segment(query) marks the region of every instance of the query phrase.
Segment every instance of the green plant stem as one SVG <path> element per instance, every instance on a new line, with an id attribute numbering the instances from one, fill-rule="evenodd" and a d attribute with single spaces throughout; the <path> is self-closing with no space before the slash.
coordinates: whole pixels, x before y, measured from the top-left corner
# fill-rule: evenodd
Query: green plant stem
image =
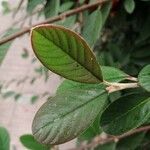
<path id="1" fill-rule="evenodd" d="M 139 87 L 138 83 L 137 82 L 135 83 L 112 83 L 105 81 L 104 80 L 104 84 L 108 86 L 106 89 L 108 92 L 109 93 L 116 92 L 114 91 L 119 91 L 125 89 L 131 88 L 135 88 Z"/>
<path id="2" fill-rule="evenodd" d="M 80 7 L 67 11 L 64 13 L 60 14 L 60 15 L 49 18 L 46 20 L 42 22 L 36 24 L 32 26 L 26 28 L 14 34 L 2 39 L 1 41 L 0 39 L 0 45 L 4 44 L 17 38 L 31 31 L 30 30 L 30 29 L 38 25 L 44 24 L 53 23 L 57 21 L 65 19 L 65 18 L 79 13 L 94 7 L 97 6 L 102 5 L 104 3 L 110 1 L 108 0 L 99 0 L 96 2 L 91 4 L 87 4 L 83 5 Z"/>
<path id="3" fill-rule="evenodd" d="M 85 145 L 82 145 L 76 148 L 72 149 L 69 150 L 85 150 L 94 148 L 98 146 L 99 145 L 105 144 L 111 142 L 116 142 L 116 143 L 120 140 L 127 137 L 132 135 L 138 133 L 146 131 L 149 131 L 150 130 L 150 126 L 144 126 L 139 128 L 138 128 L 131 131 L 130 131 L 118 136 L 113 136 L 107 137 L 106 135 L 106 138 L 102 138 L 101 135 L 100 135 L 96 137 L 89 143 Z"/>

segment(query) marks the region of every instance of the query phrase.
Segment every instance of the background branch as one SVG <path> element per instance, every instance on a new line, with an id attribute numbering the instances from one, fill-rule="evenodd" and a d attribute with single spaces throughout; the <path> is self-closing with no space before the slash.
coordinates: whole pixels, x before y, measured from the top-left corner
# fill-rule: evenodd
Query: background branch
<path id="1" fill-rule="evenodd" d="M 1 45 L 15 39 L 16 38 L 21 36 L 29 32 L 32 27 L 42 24 L 53 23 L 57 21 L 61 20 L 67 17 L 77 14 L 81 12 L 89 9 L 93 7 L 101 5 L 106 2 L 108 2 L 108 0 L 100 0 L 96 2 L 91 4 L 86 4 L 80 7 L 67 11 L 66 12 L 54 17 L 50 18 L 49 18 L 46 20 L 42 22 L 38 23 L 34 25 L 24 29 L 12 35 L 2 39 L 1 41 L 0 39 L 0 45 Z"/>
<path id="2" fill-rule="evenodd" d="M 97 147 L 99 145 L 105 144 L 111 142 L 117 142 L 122 139 L 132 135 L 138 133 L 145 131 L 149 131 L 150 130 L 150 126 L 143 126 L 145 127 L 141 127 L 125 133 L 121 135 L 117 136 L 113 136 L 106 138 L 105 139 L 100 136 L 95 137 L 92 141 L 92 142 L 85 145 L 82 145 L 77 148 L 71 149 L 69 150 L 86 150 L 88 149 Z"/>

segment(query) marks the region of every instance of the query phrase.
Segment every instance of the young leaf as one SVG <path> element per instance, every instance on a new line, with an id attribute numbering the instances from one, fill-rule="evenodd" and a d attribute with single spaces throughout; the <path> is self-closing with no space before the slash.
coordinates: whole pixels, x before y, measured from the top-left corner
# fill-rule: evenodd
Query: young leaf
<path id="1" fill-rule="evenodd" d="M 80 134 L 88 128 L 94 121 L 97 115 L 98 115 L 105 105 L 107 98 L 107 94 L 105 90 L 100 88 L 96 90 L 91 88 L 89 90 L 87 89 L 80 89 L 78 86 L 78 89 L 70 91 L 69 90 L 63 93 L 63 92 L 58 93 L 56 96 L 50 99 L 40 108 L 35 117 L 33 121 L 32 128 L 33 134 L 35 138 L 39 141 L 44 144 L 60 144 L 68 141 L 74 138 Z"/>
<path id="2" fill-rule="evenodd" d="M 150 117 L 150 94 L 146 93 L 142 94 L 133 94 L 122 97 L 117 100 L 108 106 L 108 107 L 103 113 L 101 119 L 100 124 L 105 132 L 109 134 L 116 135 L 123 134 L 123 133 L 138 127 L 145 123 Z"/>
<path id="3" fill-rule="evenodd" d="M 101 66 L 102 74 L 103 74 L 104 80 L 111 82 L 119 82 L 128 78 L 130 76 L 128 75 L 122 71 L 116 68 L 107 66 Z"/>
<path id="4" fill-rule="evenodd" d="M 150 92 L 150 65 L 148 65 L 142 69 L 138 76 L 139 84 L 146 90 Z"/>
<path id="5" fill-rule="evenodd" d="M 87 19 L 83 28 L 83 32 L 82 34 L 85 39 L 92 48 L 99 37 L 102 26 L 102 15 L 100 10 L 98 9 L 96 10 L 91 14 L 89 16 Z"/>
<path id="6" fill-rule="evenodd" d="M 59 26 L 53 25 L 43 25 L 35 27 L 32 31 L 31 36 L 31 38 L 32 46 L 35 53 L 38 58 L 43 64 L 46 67 L 52 71 L 68 79 L 80 82 L 89 83 L 98 83 L 103 81 L 100 68 L 93 53 L 87 44 L 79 35 L 72 31 L 68 29 Z"/>
<path id="7" fill-rule="evenodd" d="M 10 137 L 8 132 L 5 128 L 1 127 L 0 128 L 0 150 L 9 150 L 10 148 Z"/>
<path id="8" fill-rule="evenodd" d="M 127 12 L 131 14 L 134 10 L 135 8 L 135 4 L 134 0 L 124 0 L 124 6 Z"/>
<path id="9" fill-rule="evenodd" d="M 27 148 L 31 150 L 50 150 L 50 147 L 48 146 L 43 145 L 37 142 L 32 135 L 28 134 L 24 135 L 23 134 L 20 138 L 21 143 Z"/>

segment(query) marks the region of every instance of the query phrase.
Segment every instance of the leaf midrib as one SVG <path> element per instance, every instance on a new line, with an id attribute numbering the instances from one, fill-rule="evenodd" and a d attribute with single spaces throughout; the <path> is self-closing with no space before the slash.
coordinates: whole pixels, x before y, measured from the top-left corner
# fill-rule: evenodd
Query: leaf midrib
<path id="1" fill-rule="evenodd" d="M 136 109 L 141 105 L 148 102 L 150 99 L 150 98 L 148 98 L 142 102 L 135 107 L 131 109 L 125 113 L 115 119 L 108 124 L 111 124 L 117 120 L 118 120 L 123 117 L 127 115 L 129 113 L 135 109 Z"/>
<path id="2" fill-rule="evenodd" d="M 84 65 L 82 64 L 76 60 L 70 55 L 68 54 L 70 53 L 68 53 L 62 48 L 59 47 L 60 46 L 58 45 L 53 41 L 52 41 L 39 32 L 35 30 L 34 32 L 36 32 L 46 39 L 47 41 L 53 43 L 57 48 L 58 46 L 58 48 L 61 52 L 63 51 L 64 53 L 68 55 L 70 58 L 71 56 L 71 59 L 78 63 L 80 65 L 92 75 L 98 80 L 101 81 L 100 77 L 99 79 L 95 74 L 92 74 L 94 73 L 90 71 L 92 70 L 89 70 L 86 66 L 82 66 Z M 61 51 L 61 49 L 62 49 L 62 51 Z M 96 65 L 98 65 L 97 63 Z M 58 35 L 58 37 L 59 37 L 59 36 Z M 85 51 L 85 48 L 84 49 Z M 89 49 L 90 51 L 90 48 Z M 93 53 L 93 55 L 94 55 L 94 54 Z M 96 59 L 95 60 L 96 62 Z"/>

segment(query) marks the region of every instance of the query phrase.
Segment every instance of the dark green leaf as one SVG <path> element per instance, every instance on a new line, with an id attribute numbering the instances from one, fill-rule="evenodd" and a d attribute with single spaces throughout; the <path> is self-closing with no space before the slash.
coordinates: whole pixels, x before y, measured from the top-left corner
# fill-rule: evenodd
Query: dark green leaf
<path id="1" fill-rule="evenodd" d="M 93 47 L 95 43 L 98 39 L 100 35 L 100 33 L 102 26 L 102 15 L 100 10 L 98 9 L 96 10 L 91 14 L 89 16 L 86 20 L 85 24 L 83 28 L 83 32 L 82 34 L 85 39 L 91 47 Z"/>
<path id="2" fill-rule="evenodd" d="M 32 135 L 28 134 L 24 135 L 23 134 L 20 138 L 21 143 L 27 148 L 31 150 L 50 150 L 50 146 L 46 146 L 41 144 L 36 141 Z"/>
<path id="3" fill-rule="evenodd" d="M 31 40 L 33 49 L 36 55 L 43 64 L 44 65 L 49 69 L 54 72 L 68 79 L 80 82 L 91 83 L 98 83 L 103 81 L 100 68 L 93 53 L 87 44 L 79 35 L 72 31 L 68 29 L 59 26 L 53 25 L 43 25 L 41 26 L 35 27 L 32 31 Z"/>
<path id="4" fill-rule="evenodd" d="M 107 143 L 99 146 L 95 149 L 93 150 L 116 150 L 116 143 L 114 142 L 109 142 L 111 143 Z"/>
<path id="5" fill-rule="evenodd" d="M 117 146 L 117 150 L 133 150 L 139 146 L 143 139 L 145 135 L 145 132 L 141 132 L 143 133 L 138 133 L 122 139 L 118 142 Z"/>
<path id="6" fill-rule="evenodd" d="M 63 92 L 59 89 L 56 96 L 50 99 L 40 108 L 35 117 L 33 122 L 32 129 L 33 133 L 37 140 L 45 144 L 60 144 L 68 141 L 74 138 L 80 134 L 88 128 L 94 121 L 96 117 L 103 109 L 106 103 L 107 99 L 107 95 L 106 90 L 102 88 L 103 87 L 99 85 L 98 84 L 96 89 L 91 86 L 92 87 L 85 86 L 86 84 L 85 85 L 81 84 L 81 86 L 76 87 L 76 86 L 71 89 L 67 91 Z M 76 83 L 79 84 L 81 83 Z"/>
<path id="7" fill-rule="evenodd" d="M 150 65 L 148 65 L 142 69 L 138 76 L 139 84 L 146 90 L 150 92 Z"/>
<path id="8" fill-rule="evenodd" d="M 133 129 L 138 127 L 145 123 L 149 118 L 150 120 L 150 97 L 149 99 L 150 94 L 145 93 L 143 94 L 133 94 L 122 97 L 115 101 L 111 104 L 108 107 L 103 113 L 101 119 L 100 124 L 105 132 L 109 134 L 116 135 L 118 135 Z"/>
<path id="9" fill-rule="evenodd" d="M 103 74 L 104 80 L 111 82 L 119 82 L 128 78 L 130 76 L 128 75 L 122 71 L 116 68 L 107 66 L 101 66 L 102 74 Z"/>
<path id="10" fill-rule="evenodd" d="M 124 6 L 126 10 L 128 13 L 132 13 L 133 12 L 135 8 L 135 4 L 134 0 L 124 0 Z"/>
<path id="11" fill-rule="evenodd" d="M 8 132 L 5 128 L 1 127 L 0 128 L 0 150 L 9 150 L 10 148 L 10 137 Z"/>

